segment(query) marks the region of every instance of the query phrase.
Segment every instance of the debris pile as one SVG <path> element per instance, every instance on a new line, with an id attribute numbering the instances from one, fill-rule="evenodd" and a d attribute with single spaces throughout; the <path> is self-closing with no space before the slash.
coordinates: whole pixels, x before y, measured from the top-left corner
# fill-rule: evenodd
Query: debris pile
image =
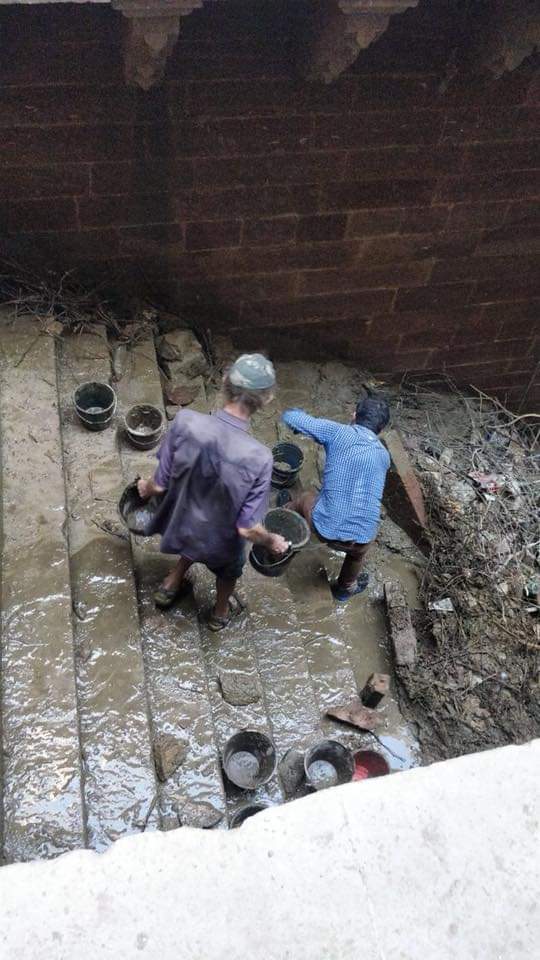
<path id="1" fill-rule="evenodd" d="M 426 497 L 432 545 L 421 588 L 425 610 L 417 615 L 418 657 L 414 670 L 397 668 L 408 711 L 419 722 L 422 745 L 428 761 L 509 743 L 524 742 L 540 734 L 540 609 L 538 593 L 540 578 L 540 451 L 539 447 L 540 419 L 534 415 L 514 416 L 497 401 L 478 392 L 473 400 L 455 391 L 448 397 L 405 384 L 399 396 L 397 416 Z"/>

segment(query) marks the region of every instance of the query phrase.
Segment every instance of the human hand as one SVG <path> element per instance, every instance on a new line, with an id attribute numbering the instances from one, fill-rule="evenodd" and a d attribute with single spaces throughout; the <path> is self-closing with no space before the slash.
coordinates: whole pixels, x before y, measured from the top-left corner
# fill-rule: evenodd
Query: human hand
<path id="1" fill-rule="evenodd" d="M 288 541 L 282 536 L 278 534 L 268 534 L 269 537 L 267 545 L 267 549 L 274 555 L 283 555 L 290 549 L 290 542 Z"/>
<path id="2" fill-rule="evenodd" d="M 139 478 L 137 482 L 137 489 L 139 494 L 142 499 L 147 499 L 152 496 L 153 490 L 153 482 L 151 479 L 147 479 Z"/>

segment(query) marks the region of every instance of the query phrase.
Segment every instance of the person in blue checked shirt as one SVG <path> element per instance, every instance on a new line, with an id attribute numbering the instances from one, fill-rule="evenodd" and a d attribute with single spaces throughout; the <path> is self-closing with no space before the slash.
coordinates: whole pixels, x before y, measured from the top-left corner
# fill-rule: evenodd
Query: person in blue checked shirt
<path id="1" fill-rule="evenodd" d="M 281 418 L 292 430 L 310 437 L 325 448 L 326 458 L 321 490 L 304 492 L 286 504 L 287 508 L 297 511 L 306 519 L 316 536 L 330 547 L 346 554 L 338 579 L 331 587 L 336 600 L 345 601 L 364 591 L 368 583 L 368 575 L 361 570 L 369 545 L 376 537 L 380 520 L 381 503 L 386 476 L 390 463 L 389 454 L 377 436 L 387 426 L 390 417 L 387 402 L 370 394 L 358 402 L 352 422 L 345 424 L 313 417 L 298 409 L 287 410 Z M 282 505 L 286 496 L 280 498 Z"/>

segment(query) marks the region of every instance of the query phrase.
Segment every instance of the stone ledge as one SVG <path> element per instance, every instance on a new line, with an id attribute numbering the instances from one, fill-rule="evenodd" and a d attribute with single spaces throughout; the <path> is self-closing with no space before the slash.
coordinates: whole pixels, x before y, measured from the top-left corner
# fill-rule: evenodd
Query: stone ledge
<path id="1" fill-rule="evenodd" d="M 499 956 L 533 960 L 540 937 L 539 884 L 537 867 L 540 742 L 504 748 L 329 791 L 258 815 L 238 831 L 211 833 L 184 828 L 167 834 L 149 833 L 121 840 L 104 855 L 76 851 L 53 861 L 4 867 L 0 872 L 3 953 L 12 960 L 109 960 L 128 960 L 141 956 L 151 960 L 246 960 L 324 960 L 375 960 L 398 956 L 404 960 L 498 960 Z"/>

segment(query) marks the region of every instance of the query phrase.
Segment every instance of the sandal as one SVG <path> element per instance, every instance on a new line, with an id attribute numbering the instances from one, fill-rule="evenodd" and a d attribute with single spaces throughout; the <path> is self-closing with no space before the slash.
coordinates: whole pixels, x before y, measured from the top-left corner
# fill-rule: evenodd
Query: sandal
<path id="1" fill-rule="evenodd" d="M 368 586 L 369 580 L 369 573 L 363 573 L 358 577 L 355 585 L 351 591 L 338 586 L 337 582 L 330 587 L 335 600 L 342 602 L 344 602 L 355 596 L 364 592 Z"/>
<path id="2" fill-rule="evenodd" d="M 161 585 L 154 594 L 154 604 L 160 609 L 169 609 L 174 604 L 176 600 L 182 598 L 192 591 L 194 585 L 188 580 L 183 580 L 179 588 L 173 589 L 169 589 Z"/>
<path id="3" fill-rule="evenodd" d="M 208 629 L 214 632 L 218 632 L 228 627 L 233 619 L 240 613 L 240 608 L 235 609 L 231 603 L 229 603 L 229 616 L 222 618 L 215 615 L 214 608 L 208 617 L 207 624 Z"/>

